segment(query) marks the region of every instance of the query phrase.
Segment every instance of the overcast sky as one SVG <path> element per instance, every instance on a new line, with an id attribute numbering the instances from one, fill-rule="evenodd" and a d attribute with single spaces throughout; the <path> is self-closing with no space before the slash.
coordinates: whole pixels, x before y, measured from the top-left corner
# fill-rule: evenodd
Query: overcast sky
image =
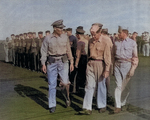
<path id="1" fill-rule="evenodd" d="M 6 39 L 6 37 L 10 37 L 11 34 L 15 34 L 15 35 L 26 32 L 34 32 L 50 30 L 52 32 L 51 24 L 55 21 L 60 19 L 64 19 L 64 24 L 67 28 L 72 26 L 74 34 L 76 27 L 83 26 L 87 34 L 88 33 L 92 23 L 98 22 L 103 24 L 103 28 L 108 28 L 109 33 L 113 33 L 117 32 L 118 26 L 120 25 L 124 27 L 124 28 L 128 28 L 129 32 L 133 32 L 136 31 L 140 34 L 145 31 L 150 32 L 150 0 L 0 0 L 0 31 L 1 35 L 0 36 L 0 40 Z"/>

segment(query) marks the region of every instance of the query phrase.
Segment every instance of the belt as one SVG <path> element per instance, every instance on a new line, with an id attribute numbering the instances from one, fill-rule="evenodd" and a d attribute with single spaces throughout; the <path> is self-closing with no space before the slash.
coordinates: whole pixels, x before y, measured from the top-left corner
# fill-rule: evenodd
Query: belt
<path id="1" fill-rule="evenodd" d="M 130 62 L 132 61 L 131 58 L 127 59 L 123 58 L 116 58 L 114 59 L 121 62 L 121 61 L 125 61 Z"/>
<path id="2" fill-rule="evenodd" d="M 89 58 L 88 60 L 97 61 L 102 61 L 104 60 L 98 59 Z"/>
<path id="3" fill-rule="evenodd" d="M 63 55 L 57 54 L 55 55 L 48 55 L 51 57 L 60 57 L 65 55 L 67 54 L 61 54 Z"/>

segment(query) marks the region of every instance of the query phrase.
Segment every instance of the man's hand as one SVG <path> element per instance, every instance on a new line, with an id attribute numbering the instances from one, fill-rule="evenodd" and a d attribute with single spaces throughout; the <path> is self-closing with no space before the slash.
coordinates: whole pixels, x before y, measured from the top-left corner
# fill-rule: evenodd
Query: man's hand
<path id="1" fill-rule="evenodd" d="M 133 77 L 134 73 L 135 69 L 133 68 L 131 68 L 127 75 L 131 77 L 132 75 Z"/>
<path id="2" fill-rule="evenodd" d="M 107 78 L 109 75 L 109 71 L 105 71 L 103 74 L 104 78 Z"/>
<path id="3" fill-rule="evenodd" d="M 70 71 L 71 73 L 74 69 L 74 66 L 71 62 L 70 67 Z"/>
<path id="4" fill-rule="evenodd" d="M 46 71 L 46 66 L 44 65 L 42 66 L 42 70 L 46 75 L 47 69 Z"/>

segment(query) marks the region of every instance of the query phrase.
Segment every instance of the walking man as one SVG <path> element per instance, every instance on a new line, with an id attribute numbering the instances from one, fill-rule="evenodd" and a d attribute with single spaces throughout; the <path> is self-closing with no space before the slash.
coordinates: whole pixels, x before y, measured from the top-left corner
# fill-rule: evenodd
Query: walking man
<path id="1" fill-rule="evenodd" d="M 127 84 L 130 79 L 131 76 L 133 76 L 135 69 L 136 68 L 138 63 L 137 46 L 136 42 L 128 37 L 128 30 L 126 29 L 122 29 L 120 26 L 118 31 L 119 33 L 119 41 L 115 41 L 114 48 L 114 55 L 113 53 L 114 59 L 114 73 L 116 81 L 116 86 L 117 84 L 115 91 L 115 99 L 116 107 L 114 111 L 114 113 L 118 113 L 122 110 L 120 109 L 126 105 L 127 98 L 129 94 L 129 91 L 123 94 L 123 93 L 126 88 Z"/>
<path id="2" fill-rule="evenodd" d="M 65 27 L 63 24 L 63 20 L 60 20 L 56 21 L 52 24 L 54 31 L 53 33 L 45 37 L 45 38 L 42 44 L 41 51 L 41 57 L 42 69 L 45 74 L 47 71 L 48 79 L 49 93 L 48 97 L 50 112 L 51 113 L 55 112 L 56 106 L 56 93 L 57 79 L 58 73 L 61 78 L 61 82 L 64 86 L 64 88 L 67 92 L 66 99 L 67 97 L 66 104 L 67 105 L 69 106 L 70 102 L 69 95 L 69 84 L 70 84 L 68 76 L 68 59 L 70 62 L 70 71 L 73 71 L 74 68 L 73 63 L 73 59 L 70 47 L 70 45 L 68 37 L 66 34 L 62 34 L 63 28 Z M 45 64 L 46 60 L 49 62 L 47 64 L 47 68 Z M 48 60 L 47 60 L 47 54 L 48 56 Z"/>
<path id="3" fill-rule="evenodd" d="M 97 106 L 99 110 L 100 113 L 105 112 L 106 108 L 106 86 L 105 82 L 106 82 L 104 78 L 107 78 L 109 75 L 109 70 L 111 62 L 111 55 L 110 44 L 108 39 L 109 38 L 102 35 L 101 34 L 102 27 L 103 25 L 99 23 L 94 23 L 91 28 L 90 30 L 92 37 L 93 38 L 89 40 L 89 60 L 87 64 L 86 77 L 86 79 L 85 94 L 83 102 L 83 111 L 80 111 L 81 114 L 85 114 L 88 115 L 92 113 L 92 102 L 94 93 L 97 89 Z"/>

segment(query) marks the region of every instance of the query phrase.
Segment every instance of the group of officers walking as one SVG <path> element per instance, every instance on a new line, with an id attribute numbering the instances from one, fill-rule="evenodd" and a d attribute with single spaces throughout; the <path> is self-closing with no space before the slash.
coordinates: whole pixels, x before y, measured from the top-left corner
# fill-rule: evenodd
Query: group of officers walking
<path id="1" fill-rule="evenodd" d="M 99 23 L 93 23 L 90 29 L 91 36 L 87 35 L 84 35 L 85 32 L 82 26 L 78 26 L 76 29 L 76 37 L 72 35 L 72 28 L 67 28 L 64 32 L 63 20 L 59 20 L 52 23 L 53 29 L 53 33 L 50 33 L 44 37 L 41 35 L 40 37 L 41 32 L 38 33 L 39 39 L 36 38 L 35 33 L 28 33 L 28 38 L 26 38 L 26 34 L 19 36 L 19 41 L 17 35 L 14 39 L 12 34 L 12 43 L 15 43 L 14 47 L 15 57 L 13 61 L 14 65 L 23 66 L 33 70 L 38 70 L 40 64 L 39 59 L 41 62 L 42 71 L 47 74 L 49 91 L 48 94 L 48 101 L 50 114 L 56 111 L 56 89 L 58 76 L 60 77 L 60 81 L 59 85 L 66 99 L 66 106 L 70 106 L 71 102 L 69 96 L 70 83 L 73 83 L 77 92 L 80 87 L 85 87 L 85 94 L 83 102 L 83 111 L 79 111 L 79 114 L 83 114 L 88 115 L 92 114 L 92 105 L 93 97 L 95 96 L 97 100 L 97 107 L 100 114 L 106 111 L 107 99 L 107 92 L 109 95 L 110 74 L 114 75 L 116 80 L 115 97 L 115 108 L 113 112 L 115 114 L 120 112 L 126 104 L 127 99 L 129 95 L 129 91 L 127 91 L 126 87 L 138 64 L 138 57 L 136 39 L 137 34 L 138 33 L 134 32 L 131 38 L 129 38 L 127 29 L 123 29 L 119 25 L 118 34 L 115 33 L 113 37 L 108 36 L 108 29 L 102 29 L 103 24 Z M 20 61 L 26 61 L 26 64 L 22 64 L 25 62 L 18 62 Z M 20 46 L 22 42 L 22 47 Z"/>

